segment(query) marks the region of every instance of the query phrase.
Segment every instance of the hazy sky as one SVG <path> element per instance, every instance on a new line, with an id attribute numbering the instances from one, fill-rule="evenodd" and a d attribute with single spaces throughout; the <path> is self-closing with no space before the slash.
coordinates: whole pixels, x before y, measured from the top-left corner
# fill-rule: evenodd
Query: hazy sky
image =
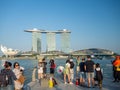
<path id="1" fill-rule="evenodd" d="M 35 28 L 42 29 L 50 31 L 54 31 L 58 30 L 67 29 L 71 31 L 71 49 L 73 50 L 77 50 L 93 48 L 99 48 L 111 50 L 115 52 L 119 52 L 120 54 L 120 0 L 0 0 L 0 44 L 10 47 L 14 49 L 17 49 L 25 51 L 31 50 L 32 44 L 32 34 L 23 31 Z M 46 48 L 46 35 L 42 35 L 42 50 L 44 51 Z M 60 37 L 58 34 L 57 36 L 57 48 L 59 48 L 60 41 Z"/>

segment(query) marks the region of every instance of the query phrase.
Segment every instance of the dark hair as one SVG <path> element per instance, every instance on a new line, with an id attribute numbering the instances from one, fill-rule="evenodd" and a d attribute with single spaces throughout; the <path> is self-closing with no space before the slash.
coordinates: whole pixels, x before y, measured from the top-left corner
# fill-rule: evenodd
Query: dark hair
<path id="1" fill-rule="evenodd" d="M 15 62 L 13 66 L 15 69 L 15 65 L 18 64 L 19 67 L 21 65 L 17 62 Z"/>
<path id="2" fill-rule="evenodd" d="M 82 58 L 82 61 L 85 61 L 85 58 Z"/>
<path id="3" fill-rule="evenodd" d="M 100 64 L 98 63 L 96 63 L 96 67 L 100 67 Z"/>
<path id="4" fill-rule="evenodd" d="M 70 62 L 69 58 L 67 61 L 66 59 L 66 63 L 69 63 Z"/>
<path id="5" fill-rule="evenodd" d="M 42 61 L 45 61 L 45 58 L 43 58 Z"/>
<path id="6" fill-rule="evenodd" d="M 6 60 L 4 67 L 7 68 L 12 66 L 12 63 L 7 61 Z"/>
<path id="7" fill-rule="evenodd" d="M 91 58 L 90 54 L 89 56 L 88 54 L 87 58 Z"/>

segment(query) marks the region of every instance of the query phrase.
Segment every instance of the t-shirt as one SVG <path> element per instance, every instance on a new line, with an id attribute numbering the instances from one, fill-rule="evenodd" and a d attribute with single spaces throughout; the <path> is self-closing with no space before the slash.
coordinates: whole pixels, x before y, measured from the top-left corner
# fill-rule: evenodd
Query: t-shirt
<path id="1" fill-rule="evenodd" d="M 76 65 L 79 66 L 79 63 L 82 61 L 80 60 L 76 60 Z"/>
<path id="2" fill-rule="evenodd" d="M 94 72 L 94 62 L 91 60 L 87 61 L 85 63 L 86 68 L 86 72 Z"/>
<path id="3" fill-rule="evenodd" d="M 85 72 L 85 69 L 84 68 L 85 62 L 81 62 L 79 65 L 80 69 L 80 72 Z"/>

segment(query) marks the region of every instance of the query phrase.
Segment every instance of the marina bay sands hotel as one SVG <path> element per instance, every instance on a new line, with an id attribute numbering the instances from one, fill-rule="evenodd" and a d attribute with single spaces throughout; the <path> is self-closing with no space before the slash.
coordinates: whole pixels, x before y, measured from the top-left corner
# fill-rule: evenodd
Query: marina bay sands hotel
<path id="1" fill-rule="evenodd" d="M 47 43 L 46 47 L 46 51 L 56 51 L 56 34 L 60 34 L 61 38 L 60 43 L 61 43 L 60 47 L 61 45 L 61 49 L 59 49 L 63 52 L 68 53 L 70 52 L 70 34 L 71 32 L 70 31 L 66 29 L 56 31 L 52 31 L 40 30 L 35 28 L 31 30 L 25 30 L 23 31 L 32 33 L 32 51 L 34 51 L 38 53 L 41 53 L 42 47 L 41 48 L 42 44 L 41 46 L 42 41 L 41 43 L 42 39 L 42 34 L 46 34 Z"/>

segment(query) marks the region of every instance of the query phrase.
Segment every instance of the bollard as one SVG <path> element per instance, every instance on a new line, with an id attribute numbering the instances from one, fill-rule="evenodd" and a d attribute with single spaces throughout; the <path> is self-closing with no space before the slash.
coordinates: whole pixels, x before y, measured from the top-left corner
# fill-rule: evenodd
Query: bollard
<path id="1" fill-rule="evenodd" d="M 37 71 L 36 67 L 35 67 L 32 74 L 32 82 L 35 82 L 36 80 L 36 74 L 35 76 L 36 72 L 36 69 Z"/>

